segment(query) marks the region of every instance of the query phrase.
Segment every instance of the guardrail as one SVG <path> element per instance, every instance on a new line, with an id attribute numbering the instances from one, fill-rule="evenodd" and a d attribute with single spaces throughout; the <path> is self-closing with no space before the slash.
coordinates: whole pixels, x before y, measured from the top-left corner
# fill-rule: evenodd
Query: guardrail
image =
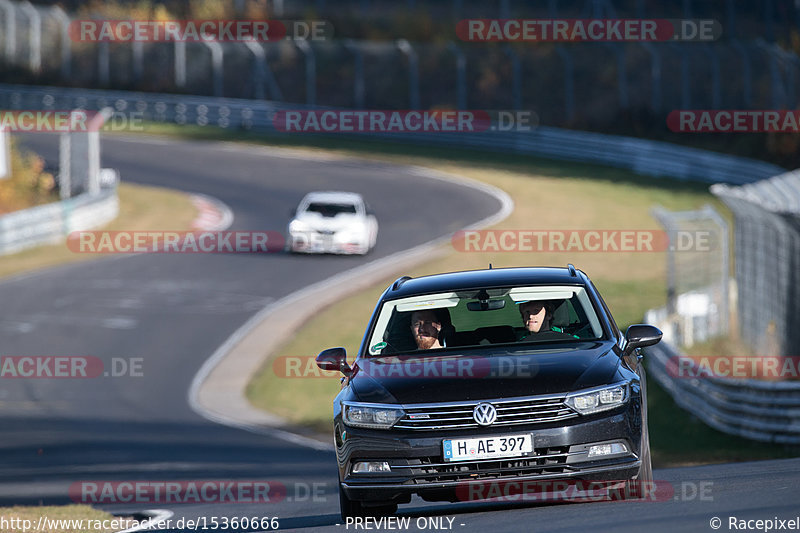
<path id="1" fill-rule="evenodd" d="M 681 360 L 682 372 L 689 376 L 674 375 L 678 357 L 688 357 L 670 344 L 663 342 L 646 349 L 648 375 L 656 379 L 669 393 L 677 404 L 710 426 L 723 432 L 753 440 L 783 444 L 800 444 L 800 381 L 769 381 L 713 377 L 705 377 L 701 368 L 688 358 Z"/>
<path id="2" fill-rule="evenodd" d="M 89 229 L 109 222 L 118 216 L 119 206 L 116 186 L 101 189 L 99 194 L 83 194 L 61 201 L 34 207 L 0 216 L 0 255 L 15 253 L 24 249 L 44 244 L 58 243 L 71 232 Z"/>
<path id="3" fill-rule="evenodd" d="M 530 132 L 506 132 L 492 131 L 476 133 L 415 132 L 407 133 L 335 133 L 339 136 L 378 138 L 415 144 L 455 146 L 507 153 L 525 154 L 553 159 L 597 164 L 626 169 L 645 175 L 715 183 L 743 184 L 754 182 L 786 171 L 782 168 L 765 162 L 655 141 L 541 126 Z M 197 96 L 32 86 L 0 85 L 0 109 L 29 109 L 58 110 L 78 108 L 95 111 L 109 106 L 122 118 L 181 124 L 214 125 L 227 129 L 248 130 L 278 135 L 332 135 L 319 133 L 286 133 L 276 130 L 273 124 L 274 113 L 283 110 L 320 109 L 312 106 L 290 105 L 268 101 Z"/>

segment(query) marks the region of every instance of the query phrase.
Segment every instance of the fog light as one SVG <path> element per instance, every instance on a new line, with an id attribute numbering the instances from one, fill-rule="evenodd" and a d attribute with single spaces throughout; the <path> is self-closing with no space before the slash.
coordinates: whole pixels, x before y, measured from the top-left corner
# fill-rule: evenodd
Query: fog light
<path id="1" fill-rule="evenodd" d="M 589 449 L 588 458 L 601 456 L 614 455 L 628 452 L 627 451 L 627 447 L 621 443 L 608 443 L 610 444 L 594 445 Z"/>
<path id="2" fill-rule="evenodd" d="M 363 473 L 371 473 L 390 472 L 390 467 L 388 462 L 358 462 L 354 464 L 352 471 L 354 474 Z"/>

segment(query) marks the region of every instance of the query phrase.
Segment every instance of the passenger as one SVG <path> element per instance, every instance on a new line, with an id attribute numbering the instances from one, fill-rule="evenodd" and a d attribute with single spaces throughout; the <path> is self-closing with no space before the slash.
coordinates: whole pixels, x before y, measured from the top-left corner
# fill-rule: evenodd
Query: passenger
<path id="1" fill-rule="evenodd" d="M 520 303 L 518 308 L 520 312 L 525 329 L 519 337 L 517 341 L 530 340 L 552 340 L 564 338 L 578 338 L 577 336 L 567 334 L 560 328 L 552 326 L 553 315 L 554 307 L 552 301 L 532 300 Z"/>
<path id="2" fill-rule="evenodd" d="M 411 331 L 417 346 L 419 350 L 442 348 L 440 341 L 440 335 L 443 325 L 443 321 L 434 310 L 423 310 L 419 311 L 414 311 L 411 316 Z"/>

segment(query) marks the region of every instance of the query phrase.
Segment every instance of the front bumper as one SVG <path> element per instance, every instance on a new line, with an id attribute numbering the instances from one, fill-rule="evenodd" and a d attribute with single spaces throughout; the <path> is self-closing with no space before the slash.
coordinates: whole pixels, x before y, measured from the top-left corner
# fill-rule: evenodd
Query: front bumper
<path id="1" fill-rule="evenodd" d="M 610 481 L 631 479 L 637 475 L 641 464 L 637 453 L 640 449 L 641 425 L 636 423 L 635 410 L 629 406 L 617 411 L 596 415 L 587 420 L 580 418 L 548 426 L 534 425 L 461 431 L 431 432 L 365 430 L 341 426 L 337 419 L 338 430 L 347 430 L 337 438 L 337 457 L 339 462 L 341 486 L 349 498 L 361 501 L 408 501 L 411 494 L 418 494 L 425 499 L 460 501 L 471 483 L 533 482 L 547 480 L 562 480 Z M 442 441 L 446 438 L 461 438 L 530 433 L 533 437 L 534 454 L 525 457 L 452 462 L 443 461 Z M 588 445 L 612 441 L 626 443 L 627 453 L 599 459 L 588 459 Z M 392 470 L 388 473 L 351 474 L 351 466 L 356 461 L 387 461 Z"/>

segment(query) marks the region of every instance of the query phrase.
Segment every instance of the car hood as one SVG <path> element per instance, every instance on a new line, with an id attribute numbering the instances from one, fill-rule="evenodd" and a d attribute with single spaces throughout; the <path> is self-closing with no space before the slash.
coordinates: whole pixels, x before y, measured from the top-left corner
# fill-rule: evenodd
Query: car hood
<path id="1" fill-rule="evenodd" d="M 507 397 L 565 393 L 616 382 L 620 359 L 613 350 L 613 341 L 575 343 L 568 347 L 539 347 L 535 350 L 514 348 L 484 352 L 440 353 L 428 356 L 389 356 L 358 359 L 350 383 L 357 400 L 365 402 L 410 404 L 417 403 L 480 400 Z"/>
<path id="2" fill-rule="evenodd" d="M 324 217 L 316 213 L 310 214 L 302 214 L 294 219 L 297 220 L 308 226 L 313 230 L 318 231 L 339 231 L 349 229 L 354 229 L 363 227 L 364 223 L 364 218 L 358 215 L 352 214 L 340 214 L 334 217 Z"/>

